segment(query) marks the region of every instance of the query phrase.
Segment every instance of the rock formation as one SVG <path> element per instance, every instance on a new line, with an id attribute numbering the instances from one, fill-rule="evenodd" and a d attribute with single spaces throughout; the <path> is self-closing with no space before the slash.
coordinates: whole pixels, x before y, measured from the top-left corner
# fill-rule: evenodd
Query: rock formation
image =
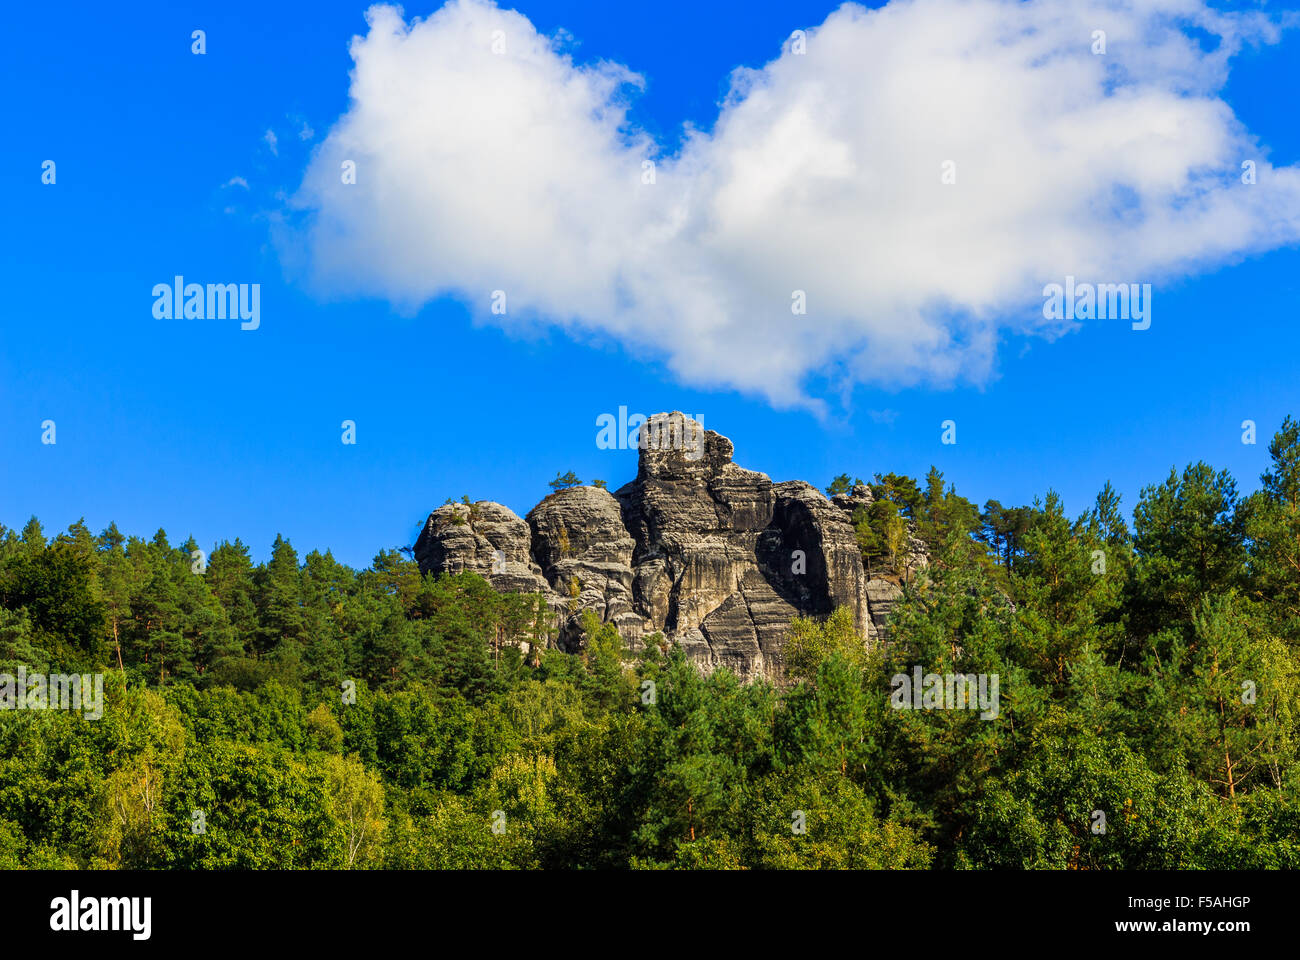
<path id="1" fill-rule="evenodd" d="M 677 412 L 655 415 L 642 428 L 638 477 L 614 493 L 598 487 L 573 487 L 548 495 L 522 520 L 502 505 L 486 501 L 442 506 L 430 515 L 414 549 L 422 572 L 475 571 L 502 591 L 543 593 L 560 624 L 556 643 L 565 650 L 579 649 L 584 639 L 579 618 L 587 610 L 615 626 L 633 650 L 654 632 L 680 647 L 707 672 L 725 666 L 746 680 L 761 675 L 779 683 L 784 679 L 783 647 L 791 619 L 798 615 L 826 616 L 837 606 L 849 606 L 867 642 L 881 638 L 886 617 L 901 591 L 890 579 L 867 579 L 850 519 L 855 508 L 871 504 L 871 492 L 862 485 L 830 502 L 816 488 L 799 480 L 775 484 L 765 475 L 733 464 L 731 441 Z M 924 552 L 910 562 L 924 564 Z"/>

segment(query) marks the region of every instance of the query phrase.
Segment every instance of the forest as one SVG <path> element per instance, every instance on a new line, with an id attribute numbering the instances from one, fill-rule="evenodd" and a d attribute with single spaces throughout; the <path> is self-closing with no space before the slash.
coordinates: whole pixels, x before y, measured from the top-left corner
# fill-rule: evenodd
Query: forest
<path id="1" fill-rule="evenodd" d="M 363 571 L 277 538 L 264 564 L 237 538 L 211 548 L 75 525 L 50 537 L 34 517 L 19 530 L 0 526 L 0 672 L 102 674 L 103 717 L 62 709 L 0 709 L 0 868 L 147 869 L 1226 869 L 1300 868 L 1300 423 L 1288 417 L 1269 445 L 1270 463 L 1255 493 L 1242 494 L 1230 474 L 1196 462 L 1145 488 L 1129 515 L 1109 483 L 1082 516 L 1068 517 L 1056 493 L 1019 507 L 967 501 L 935 469 L 922 481 L 886 473 L 868 482 L 876 502 L 854 519 L 865 563 L 879 569 L 914 535 L 926 544 L 930 566 L 907 576 L 886 643 L 868 647 L 845 615 L 795 620 L 786 653 L 790 683 L 741 683 L 725 669 L 704 676 L 658 636 L 631 652 L 614 629 L 589 615 L 581 653 L 547 647 L 554 628 L 538 597 L 499 594 L 475 574 L 425 576 L 402 549 L 381 550 Z M 917 669 L 942 674 L 997 676 L 1000 706 L 992 720 L 973 710 L 893 708 L 890 678 Z M 846 472 L 827 491 L 848 489 Z"/>

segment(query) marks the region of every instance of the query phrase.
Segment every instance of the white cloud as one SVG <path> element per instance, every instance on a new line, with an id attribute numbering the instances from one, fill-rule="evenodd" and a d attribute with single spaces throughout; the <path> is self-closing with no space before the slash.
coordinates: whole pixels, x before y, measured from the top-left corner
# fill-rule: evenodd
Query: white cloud
<path id="1" fill-rule="evenodd" d="M 712 132 L 691 132 L 679 153 L 663 157 L 649 135 L 627 125 L 627 106 L 642 78 L 616 63 L 577 64 L 523 16 L 480 0 L 454 0 L 425 20 L 406 22 L 393 6 L 371 7 L 368 34 L 352 40 L 351 104 L 316 152 L 293 203 L 297 220 L 280 238 L 282 250 L 321 294 L 378 294 L 406 311 L 446 293 L 464 298 L 484 319 L 508 326 L 553 322 L 580 336 L 610 337 L 664 362 L 685 383 L 754 392 L 779 405 L 820 406 L 818 397 L 860 382 L 894 385 L 984 380 L 991 375 L 1000 332 L 1059 334 L 1041 315 L 1042 287 L 1070 275 L 1101 282 L 1152 282 L 1300 239 L 1300 169 L 1273 167 L 1221 97 L 1230 58 L 1245 42 L 1276 42 L 1278 29 L 1261 15 L 1217 13 L 1196 0 L 1061 3 L 1036 0 L 897 0 L 875 12 L 848 3 L 808 32 L 806 55 L 788 49 L 761 69 L 737 69 Z M 491 290 L 508 295 L 507 317 L 489 315 Z M 1240 183 L 1240 163 L 1257 162 L 1257 184 Z M 806 291 L 807 315 L 790 312 L 794 290 Z M 1106 54 L 1093 55 L 1093 30 L 1106 30 Z M 654 185 L 641 183 L 645 158 L 657 161 Z M 341 183 L 341 163 L 355 161 L 356 183 Z M 956 184 L 940 183 L 943 162 L 955 162 Z"/>
<path id="2" fill-rule="evenodd" d="M 278 156 L 278 138 L 272 129 L 268 129 L 265 133 L 263 138 L 274 156 Z"/>
<path id="3" fill-rule="evenodd" d="M 239 187 L 247 190 L 249 189 L 249 185 L 246 179 L 241 176 L 234 176 L 223 185 L 224 188 Z"/>

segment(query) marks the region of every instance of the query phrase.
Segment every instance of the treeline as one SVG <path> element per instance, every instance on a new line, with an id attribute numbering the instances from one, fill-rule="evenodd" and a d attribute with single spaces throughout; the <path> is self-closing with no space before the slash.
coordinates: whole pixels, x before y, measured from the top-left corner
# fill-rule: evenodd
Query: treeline
<path id="1" fill-rule="evenodd" d="M 254 564 L 238 539 L 202 555 L 197 544 L 124 538 L 113 526 L 97 536 L 78 523 L 49 541 L 34 519 L 20 533 L 0 528 L 0 671 L 106 673 L 104 718 L 95 721 L 71 710 L 0 710 L 0 867 L 316 868 L 570 867 L 1199 868 L 1300 867 L 1300 656 L 1300 425 L 1288 418 L 1270 446 L 1272 462 L 1257 493 L 1241 497 L 1231 476 L 1199 462 L 1144 490 L 1130 518 L 1109 485 L 1082 517 L 1068 518 L 1055 494 L 1026 507 L 974 506 L 933 471 L 923 484 L 892 474 L 874 477 L 875 502 L 855 517 L 865 561 L 898 565 L 905 585 L 887 648 L 867 651 L 843 612 L 824 622 L 797 620 L 786 652 L 792 686 L 742 685 L 725 670 L 705 678 L 657 636 L 631 657 L 614 630 L 588 618 L 586 648 L 577 655 L 546 648 L 553 626 L 539 597 L 501 596 L 472 574 L 424 578 L 400 551 L 385 551 L 359 573 L 316 551 L 302 559 L 280 538 L 266 564 Z M 922 672 L 998 676 L 998 718 L 963 709 L 894 709 L 893 676 Z M 915 570 L 899 562 L 913 536 L 925 544 L 931 563 Z"/>

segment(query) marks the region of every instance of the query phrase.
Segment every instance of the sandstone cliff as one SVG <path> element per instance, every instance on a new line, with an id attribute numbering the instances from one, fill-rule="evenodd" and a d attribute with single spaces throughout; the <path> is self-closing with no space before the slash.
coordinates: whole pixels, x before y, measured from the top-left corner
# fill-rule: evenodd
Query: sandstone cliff
<path id="1" fill-rule="evenodd" d="M 870 490 L 860 486 L 830 502 L 814 487 L 801 481 L 774 483 L 767 476 L 732 463 L 733 443 L 714 431 L 703 431 L 704 443 L 664 443 L 668 438 L 697 438 L 703 427 L 677 412 L 653 416 L 643 428 L 637 478 L 614 493 L 595 487 L 572 487 L 548 496 L 522 520 L 505 506 L 490 502 L 444 505 L 429 515 L 414 550 L 422 572 L 473 571 L 503 591 L 543 593 L 556 616 L 561 649 L 576 650 L 584 641 L 578 619 L 586 609 L 617 628 L 633 650 L 656 631 L 680 647 L 707 672 L 726 665 L 745 680 L 761 675 L 779 683 L 784 679 L 783 647 L 791 619 L 799 614 L 825 616 L 838 606 L 850 607 L 867 643 L 882 638 L 887 615 L 901 591 L 893 578 L 867 579 L 850 519 L 854 510 L 871 502 Z M 924 566 L 924 554 L 914 547 L 911 565 Z"/>

